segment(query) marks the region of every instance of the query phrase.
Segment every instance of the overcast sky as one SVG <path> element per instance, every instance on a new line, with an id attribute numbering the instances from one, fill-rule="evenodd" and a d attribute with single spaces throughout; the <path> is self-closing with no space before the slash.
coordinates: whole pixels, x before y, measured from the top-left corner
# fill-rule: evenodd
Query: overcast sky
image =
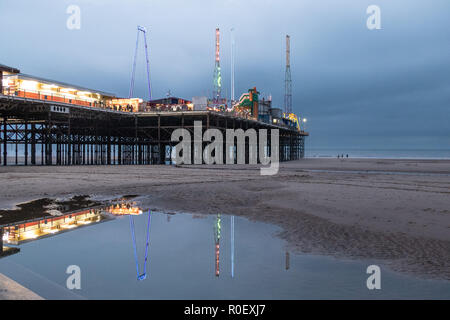
<path id="1" fill-rule="evenodd" d="M 235 28 L 236 50 L 236 96 L 255 86 L 265 96 L 271 94 L 275 105 L 282 107 L 284 90 L 285 34 L 291 35 L 291 62 L 294 112 L 308 118 L 307 129 L 311 134 L 307 141 L 308 146 L 314 148 L 353 148 L 450 149 L 450 1 L 446 0 L 297 0 L 121 0 L 0 0 L 0 63 L 17 67 L 23 72 L 127 96 L 138 24 L 148 27 L 151 77 L 154 98 L 164 96 L 169 89 L 173 95 L 189 99 L 198 95 L 211 95 L 214 64 L 214 40 L 216 27 L 221 28 L 221 61 L 223 81 L 223 95 L 230 96 L 230 28 Z M 371 3 L 381 7 L 381 30 L 368 30 L 366 9 Z M 65 26 L 69 16 L 66 12 L 68 5 L 78 5 L 81 10 L 81 30 L 70 30 Z M 143 57 L 143 51 L 139 54 L 136 95 L 147 98 Z"/>

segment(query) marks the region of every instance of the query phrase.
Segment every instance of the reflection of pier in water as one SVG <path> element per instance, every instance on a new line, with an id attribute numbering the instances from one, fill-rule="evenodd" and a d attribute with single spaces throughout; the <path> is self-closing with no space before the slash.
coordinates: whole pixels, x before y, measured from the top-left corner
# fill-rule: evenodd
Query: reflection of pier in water
<path id="1" fill-rule="evenodd" d="M 147 277 L 147 266 L 148 256 L 149 242 L 150 226 L 151 216 L 151 212 L 149 209 L 148 214 L 147 228 L 146 237 L 146 242 L 144 260 L 143 268 L 143 272 L 142 273 L 140 272 L 138 256 L 137 255 L 137 248 L 135 232 L 135 226 L 133 216 L 133 214 L 130 214 L 129 217 L 130 225 L 130 229 L 132 237 L 134 253 L 136 268 L 137 280 L 141 281 L 146 279 Z M 142 214 L 141 210 L 139 210 L 141 213 L 139 214 Z"/>
<path id="2" fill-rule="evenodd" d="M 221 227 L 221 219 L 220 214 L 218 214 L 215 221 L 214 227 L 214 231 L 215 251 L 215 276 L 219 278 L 220 268 L 220 247 Z"/>
<path id="3" fill-rule="evenodd" d="M 115 216 L 130 215 L 137 215 L 142 214 L 142 210 L 133 203 L 127 201 L 105 206 L 100 206 L 88 208 L 82 210 L 67 212 L 57 216 L 50 216 L 46 215 L 40 218 L 33 219 L 14 222 L 8 224 L 0 225 L 0 258 L 19 252 L 21 250 L 16 247 L 4 246 L 4 244 L 19 245 L 29 241 L 37 240 L 46 237 L 53 236 L 65 232 L 75 230 L 80 227 L 105 221 L 112 219 L 103 213 L 109 213 Z M 65 210 L 65 206 L 59 206 L 58 210 Z"/>
<path id="4" fill-rule="evenodd" d="M 217 214 L 214 225 L 215 255 L 214 253 L 215 261 L 215 276 L 219 278 L 220 272 L 220 249 L 221 229 L 221 225 L 222 219 L 220 214 Z M 231 277 L 234 278 L 235 272 L 235 216 L 231 214 L 230 219 L 230 249 L 231 271 Z M 290 255 L 289 251 L 285 251 L 285 269 L 286 271 L 290 269 Z"/>
<path id="5" fill-rule="evenodd" d="M 115 216 L 128 216 L 129 218 L 130 231 L 132 240 L 135 262 L 136 268 L 136 272 L 137 280 L 141 281 L 147 279 L 147 266 L 149 247 L 149 239 L 150 231 L 151 213 L 149 209 L 148 213 L 148 218 L 147 222 L 146 235 L 145 250 L 143 268 L 142 273 L 140 270 L 137 248 L 136 234 L 135 227 L 134 216 L 142 215 L 143 213 L 142 209 L 137 206 L 135 202 L 126 201 L 114 204 L 106 208 L 105 211 Z"/>
<path id="6" fill-rule="evenodd" d="M 18 247 L 4 246 L 4 244 L 16 245 L 65 232 L 75 230 L 80 227 L 114 219 L 114 217 L 123 217 L 128 216 L 130 220 L 130 229 L 136 266 L 136 274 L 138 280 L 143 280 L 147 278 L 147 266 L 149 251 L 149 240 L 151 220 L 151 213 L 149 210 L 146 227 L 146 235 L 142 242 L 145 243 L 145 252 L 143 260 L 143 269 L 140 273 L 140 268 L 137 247 L 137 242 L 141 242 L 137 239 L 135 230 L 134 217 L 144 214 L 143 210 L 133 201 L 122 200 L 108 205 L 86 208 L 82 210 L 64 214 L 59 216 L 47 216 L 46 217 L 0 225 L 0 258 L 14 254 L 20 251 Z M 223 218 L 221 214 L 217 214 L 214 219 L 214 272 L 216 277 L 220 277 L 220 241 L 222 237 L 222 222 Z M 230 216 L 230 257 L 231 277 L 234 278 L 235 274 L 235 215 Z M 285 251 L 285 270 L 290 270 L 290 255 L 289 251 Z M 203 215 L 199 216 L 193 215 L 194 219 L 199 217 L 203 218 Z M 167 217 L 172 217 L 173 213 L 167 215 Z"/>
<path id="7" fill-rule="evenodd" d="M 235 248 L 234 239 L 235 237 L 234 232 L 234 228 L 235 220 L 234 222 L 235 217 L 233 216 L 231 216 L 231 275 L 234 279 L 234 254 Z"/>
<path id="8" fill-rule="evenodd" d="M 286 270 L 289 270 L 290 266 L 290 254 L 287 250 L 286 252 L 285 267 Z"/>
<path id="9" fill-rule="evenodd" d="M 143 213 L 140 207 L 137 206 L 136 203 L 132 202 L 122 202 L 111 205 L 104 210 L 115 216 L 122 216 L 129 215 L 127 216 L 136 215 L 140 215 Z"/>
<path id="10" fill-rule="evenodd" d="M 17 245 L 29 241 L 35 240 L 43 237 L 50 236 L 66 231 L 70 230 L 93 223 L 97 223 L 106 219 L 99 208 L 95 209 L 91 208 L 80 211 L 70 213 L 59 216 L 50 216 L 7 224 L 0 227 L 2 231 L 2 239 L 5 243 Z"/>
<path id="11" fill-rule="evenodd" d="M 215 250 L 214 254 L 215 260 L 215 276 L 219 278 L 220 272 L 220 249 L 221 229 L 222 219 L 220 214 L 217 214 L 214 224 L 214 240 Z M 235 217 L 231 215 L 231 233 L 230 240 L 231 256 L 230 254 L 231 260 L 231 277 L 234 278 L 234 268 L 235 246 L 235 242 L 234 244 L 235 236 L 234 232 L 235 222 Z"/>
<path id="12" fill-rule="evenodd" d="M 8 256 L 16 253 L 20 251 L 20 249 L 18 248 L 13 247 L 3 246 L 3 244 L 6 238 L 6 234 L 4 234 L 3 229 L 4 228 L 0 228 L 0 258 Z"/>

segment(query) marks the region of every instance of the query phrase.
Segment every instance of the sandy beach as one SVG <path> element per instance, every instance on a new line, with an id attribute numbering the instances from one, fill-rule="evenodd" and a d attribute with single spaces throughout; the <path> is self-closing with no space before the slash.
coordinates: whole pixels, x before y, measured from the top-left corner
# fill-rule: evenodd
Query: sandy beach
<path id="1" fill-rule="evenodd" d="M 0 167 L 0 207 L 4 209 L 11 208 L 22 202 L 43 198 L 64 198 L 76 195 L 87 195 L 110 198 L 129 194 L 139 195 L 143 207 L 168 212 L 183 212 L 213 214 L 217 213 L 238 215 L 253 220 L 267 222 L 280 226 L 283 231 L 278 235 L 286 240 L 291 250 L 300 253 L 314 253 L 354 259 L 375 259 L 394 270 L 426 278 L 450 279 L 450 160 L 336 159 L 306 159 L 281 164 L 279 173 L 274 176 L 261 176 L 258 166 L 138 166 Z"/>

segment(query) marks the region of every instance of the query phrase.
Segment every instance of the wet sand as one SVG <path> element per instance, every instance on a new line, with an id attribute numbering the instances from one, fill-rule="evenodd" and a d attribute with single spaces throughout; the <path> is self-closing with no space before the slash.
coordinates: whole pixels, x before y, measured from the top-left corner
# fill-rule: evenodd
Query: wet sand
<path id="1" fill-rule="evenodd" d="M 39 167 L 0 167 L 0 208 L 7 209 L 21 202 L 42 198 L 65 198 L 75 195 L 92 195 L 100 197 L 115 197 L 128 194 L 149 195 L 141 198 L 144 207 L 170 212 L 215 213 L 240 215 L 253 220 L 268 222 L 281 226 L 283 230 L 279 236 L 287 240 L 290 249 L 296 252 L 322 254 L 348 258 L 374 259 L 394 270 L 429 278 L 450 279 L 450 160 L 334 159 L 305 159 L 281 164 L 279 175 L 261 177 L 258 166 L 109 166 Z"/>

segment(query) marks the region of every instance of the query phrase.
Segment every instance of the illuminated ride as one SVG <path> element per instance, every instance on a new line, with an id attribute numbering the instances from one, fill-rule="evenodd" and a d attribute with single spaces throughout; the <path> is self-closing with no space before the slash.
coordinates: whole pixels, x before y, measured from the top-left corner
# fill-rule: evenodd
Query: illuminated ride
<path id="1" fill-rule="evenodd" d="M 242 94 L 237 104 L 233 106 L 232 110 L 239 115 L 246 117 L 251 117 L 257 119 L 258 117 L 258 105 L 259 93 L 256 89 L 256 87 L 248 90 L 248 93 Z"/>
<path id="2" fill-rule="evenodd" d="M 145 27 L 141 26 L 137 26 L 137 35 L 135 51 L 132 70 L 131 80 L 130 85 L 129 98 L 131 99 L 133 95 L 134 86 L 136 69 L 137 56 L 138 52 L 139 42 L 139 36 L 142 31 L 144 41 L 145 52 L 146 58 L 146 66 L 148 86 L 149 98 L 149 100 L 152 100 L 151 89 L 150 75 L 149 62 L 148 50 L 147 41 L 147 31 Z"/>
<path id="3" fill-rule="evenodd" d="M 283 113 L 283 118 L 287 120 L 293 125 L 294 125 L 297 130 L 300 131 L 301 131 L 301 129 L 299 121 L 297 115 L 293 113 Z"/>
<path id="4" fill-rule="evenodd" d="M 146 237 L 146 241 L 145 252 L 143 268 L 143 272 L 141 273 L 140 271 L 138 258 L 137 253 L 137 248 L 135 232 L 135 225 L 133 215 L 129 215 L 130 228 L 132 236 L 133 245 L 134 253 L 136 268 L 137 280 L 140 281 L 145 280 L 147 277 L 147 266 L 148 256 L 150 227 L 151 217 L 151 212 L 149 209 L 148 214 L 147 228 Z"/>
<path id="5" fill-rule="evenodd" d="M 218 102 L 221 100 L 222 76 L 221 78 L 220 56 L 220 32 L 219 28 L 216 28 L 216 35 L 215 40 L 216 38 L 215 53 L 215 64 L 213 80 L 214 88 L 213 97 L 213 101 Z"/>

